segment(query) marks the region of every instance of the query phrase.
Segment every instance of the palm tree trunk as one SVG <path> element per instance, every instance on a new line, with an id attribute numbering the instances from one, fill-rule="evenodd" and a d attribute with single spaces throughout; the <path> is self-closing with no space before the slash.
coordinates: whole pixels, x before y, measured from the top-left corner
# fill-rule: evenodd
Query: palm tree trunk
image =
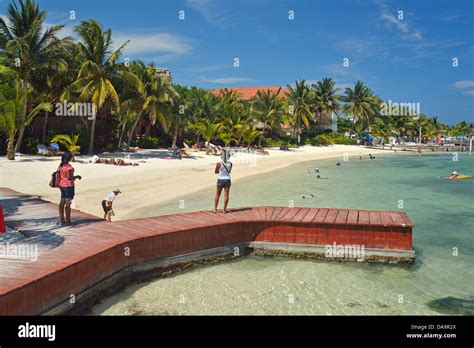
<path id="1" fill-rule="evenodd" d="M 92 120 L 91 128 L 90 133 L 90 139 L 88 153 L 91 154 L 94 152 L 94 142 L 95 132 L 96 122 L 96 118 L 95 116 Z"/>
<path id="2" fill-rule="evenodd" d="M 14 136 L 10 136 L 8 140 L 7 141 L 7 159 L 9 160 L 13 160 L 15 159 L 14 142 Z"/>
<path id="3" fill-rule="evenodd" d="M 172 147 L 176 147 L 178 135 L 178 129 L 177 126 L 174 130 L 173 134 Z"/>
<path id="4" fill-rule="evenodd" d="M 353 117 L 353 119 L 350 131 L 350 138 L 352 138 L 353 131 L 354 129 L 355 121 L 355 117 Z"/>
<path id="5" fill-rule="evenodd" d="M 128 122 L 124 122 L 124 123 L 121 130 L 118 142 L 118 146 L 117 146 L 119 150 L 121 147 L 121 146 L 125 132 L 126 127 L 127 123 Z"/>
<path id="6" fill-rule="evenodd" d="M 134 123 L 131 129 L 128 136 L 127 147 L 130 147 L 131 139 L 133 136 L 133 134 L 137 125 L 141 118 L 141 112 L 137 117 L 137 118 Z"/>
<path id="7" fill-rule="evenodd" d="M 25 120 L 27 112 L 27 97 L 25 97 L 23 108 L 23 113 L 19 131 L 17 141 L 15 145 L 14 150 L 15 153 L 19 152 L 26 125 L 25 124 Z M 23 80 L 22 83 L 23 90 L 24 89 L 28 88 L 28 82 L 27 82 Z"/>
<path id="8" fill-rule="evenodd" d="M 43 127 L 42 138 L 42 143 L 44 144 L 46 140 L 46 136 L 48 121 L 49 112 L 47 111 L 45 111 L 45 115 Z"/>

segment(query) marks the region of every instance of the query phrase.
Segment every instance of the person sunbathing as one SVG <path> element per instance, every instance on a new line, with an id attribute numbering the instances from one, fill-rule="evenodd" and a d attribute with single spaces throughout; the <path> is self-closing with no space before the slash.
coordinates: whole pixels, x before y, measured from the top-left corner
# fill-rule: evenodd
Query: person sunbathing
<path id="1" fill-rule="evenodd" d="M 107 164 L 111 165 L 124 166 L 137 166 L 140 164 L 133 162 L 127 162 L 122 159 L 110 159 L 104 158 L 106 159 L 101 159 L 99 158 L 95 163 Z"/>

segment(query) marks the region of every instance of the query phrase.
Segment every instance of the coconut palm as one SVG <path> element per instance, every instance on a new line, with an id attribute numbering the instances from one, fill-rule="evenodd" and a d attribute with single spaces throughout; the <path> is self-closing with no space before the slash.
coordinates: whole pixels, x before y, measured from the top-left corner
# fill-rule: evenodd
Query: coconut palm
<path id="1" fill-rule="evenodd" d="M 252 102 L 251 113 L 255 120 L 256 121 L 260 122 L 260 126 L 265 130 L 272 130 L 279 127 L 281 123 L 283 115 L 285 114 L 283 100 L 274 93 L 269 90 L 263 91 L 259 90 L 255 98 Z M 260 146 L 263 135 L 264 132 L 261 132 L 258 144 Z"/>
<path id="2" fill-rule="evenodd" d="M 93 104 L 98 114 L 102 109 L 106 101 L 110 100 L 115 107 L 119 107 L 119 97 L 116 90 L 116 86 L 122 82 L 126 85 L 136 86 L 137 91 L 141 91 L 143 88 L 141 81 L 134 74 L 127 70 L 118 68 L 117 61 L 123 49 L 129 41 L 125 42 L 115 51 L 111 51 L 113 43 L 112 38 L 112 34 L 110 29 L 105 30 L 100 23 L 94 20 L 85 20 L 75 27 L 75 32 L 80 36 L 82 41 L 79 44 L 80 54 L 84 61 L 78 73 L 77 80 L 70 85 L 61 96 L 62 101 L 72 98 L 79 102 L 89 102 Z M 93 117 L 90 132 L 89 153 L 93 153 L 96 121 L 97 117 Z"/>
<path id="3" fill-rule="evenodd" d="M 317 81 L 317 83 L 312 85 L 312 88 L 314 92 L 314 107 L 319 116 L 318 118 L 317 125 L 321 125 L 323 116 L 323 114 L 328 114 L 337 113 L 340 107 L 340 97 L 337 93 L 341 89 L 336 87 L 336 82 L 331 78 L 324 78 L 320 81 Z"/>
<path id="4" fill-rule="evenodd" d="M 6 19 L 0 17 L 0 49 L 2 53 L 2 64 L 16 70 L 21 81 L 22 88 L 26 89 L 30 86 L 37 88 L 44 70 L 66 70 L 66 65 L 64 59 L 67 45 L 71 43 L 70 38 L 58 39 L 57 34 L 65 25 L 54 25 L 45 27 L 47 12 L 40 10 L 38 4 L 32 0 L 11 1 L 8 7 Z M 15 147 L 15 152 L 19 151 L 21 144 L 26 124 L 27 110 L 31 109 L 32 101 L 29 100 L 31 93 L 27 93 L 27 97 L 24 99 L 23 116 L 24 120 L 21 122 Z"/>
<path id="5" fill-rule="evenodd" d="M 301 133 L 301 128 L 303 124 L 308 130 L 310 126 L 310 121 L 313 117 L 312 108 L 312 100 L 310 90 L 304 79 L 300 81 L 296 81 L 294 87 L 287 85 L 288 90 L 286 94 L 288 102 L 289 112 L 291 116 L 291 122 L 293 125 L 293 136 L 295 137 Z"/>
<path id="6" fill-rule="evenodd" d="M 200 120 L 195 124 L 193 126 L 203 137 L 206 141 L 207 142 L 206 147 L 206 154 L 210 153 L 209 152 L 209 149 L 210 141 L 215 138 L 219 135 L 219 132 L 222 126 L 220 123 L 214 123 L 208 119 L 204 118 Z"/>
<path id="7" fill-rule="evenodd" d="M 258 130 L 254 127 L 246 126 L 242 134 L 242 138 L 244 142 L 247 146 L 249 149 L 251 144 L 262 132 Z"/>
<path id="8" fill-rule="evenodd" d="M 79 134 L 74 134 L 72 137 L 66 134 L 57 134 L 59 135 L 55 135 L 52 139 L 51 142 L 56 142 L 61 144 L 65 146 L 67 150 L 74 154 L 74 153 L 79 151 L 80 150 L 80 146 L 78 144 L 79 138 Z"/>
<path id="9" fill-rule="evenodd" d="M 369 126 L 374 117 L 377 113 L 378 107 L 378 103 L 377 99 L 366 85 L 360 81 L 357 81 L 353 89 L 346 87 L 345 94 L 341 99 L 344 103 L 341 108 L 345 114 L 352 116 L 353 122 L 352 121 L 351 136 L 356 123 L 360 123 L 363 129 Z"/>
<path id="10" fill-rule="evenodd" d="M 32 86 L 25 88 L 23 82 L 15 72 L 4 67 L 0 67 L 0 73 L 8 76 L 0 87 L 0 132 L 5 133 L 7 137 L 7 157 L 10 161 L 15 159 L 15 139 L 19 131 L 29 125 L 33 119 L 40 111 L 51 110 L 53 105 L 46 103 L 39 103 L 30 111 L 25 110 L 26 100 L 33 90 Z"/>

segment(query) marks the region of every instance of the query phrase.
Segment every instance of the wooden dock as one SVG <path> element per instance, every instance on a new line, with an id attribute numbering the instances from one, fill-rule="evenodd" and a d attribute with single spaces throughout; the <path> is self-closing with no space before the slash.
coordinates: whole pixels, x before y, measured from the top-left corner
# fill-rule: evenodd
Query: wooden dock
<path id="1" fill-rule="evenodd" d="M 7 246 L 37 246 L 38 256 L 35 261 L 2 256 L 0 248 L 0 315 L 54 313 L 53 308 L 69 302 L 71 295 L 78 296 L 125 270 L 143 265 L 159 266 L 161 262 L 181 262 L 222 254 L 222 250 L 242 246 L 253 248 L 276 246 L 301 248 L 306 247 L 322 248 L 326 245 L 362 245 L 367 250 L 378 255 L 413 259 L 412 234 L 413 224 L 404 212 L 375 211 L 321 208 L 256 207 L 235 209 L 227 214 L 217 214 L 207 211 L 162 216 L 108 223 L 98 218 L 78 211 L 72 213 L 74 224 L 70 226 L 57 226 L 57 205 L 4 188 L 0 188 L 0 202 L 3 206 L 6 225 L 19 231 L 0 235 L 0 246 L 5 251 Z"/>

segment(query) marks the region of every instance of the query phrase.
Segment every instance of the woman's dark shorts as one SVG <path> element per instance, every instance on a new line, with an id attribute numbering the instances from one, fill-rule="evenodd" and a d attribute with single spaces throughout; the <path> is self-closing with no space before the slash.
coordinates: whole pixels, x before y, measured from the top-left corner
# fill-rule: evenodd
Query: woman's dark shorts
<path id="1" fill-rule="evenodd" d="M 105 213 L 107 213 L 111 211 L 111 205 L 106 203 L 108 202 L 105 200 L 102 201 L 102 206 Z"/>
<path id="2" fill-rule="evenodd" d="M 71 187 L 60 187 L 61 197 L 61 199 L 70 200 L 71 200 L 74 198 L 75 192 L 75 187 L 73 186 Z"/>
<path id="3" fill-rule="evenodd" d="M 221 188 L 230 187 L 231 185 L 231 180 L 229 179 L 218 179 L 217 182 L 217 187 Z"/>

